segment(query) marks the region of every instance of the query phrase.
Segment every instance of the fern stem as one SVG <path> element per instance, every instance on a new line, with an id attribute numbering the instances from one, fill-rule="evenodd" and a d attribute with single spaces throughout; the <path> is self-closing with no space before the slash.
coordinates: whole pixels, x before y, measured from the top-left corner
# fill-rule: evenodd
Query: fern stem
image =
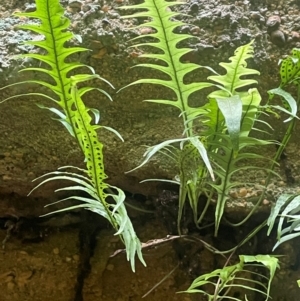
<path id="1" fill-rule="evenodd" d="M 209 196 L 207 196 L 207 198 L 205 206 L 199 218 L 198 219 L 196 224 L 198 229 L 200 229 L 203 227 L 199 227 L 199 225 L 202 221 L 209 207 L 214 191 L 212 190 L 211 189 Z"/>
<path id="2" fill-rule="evenodd" d="M 234 157 L 234 151 L 232 150 L 231 149 L 230 153 L 225 171 L 225 175 L 223 179 L 222 177 L 221 183 L 222 183 L 221 193 L 218 193 L 217 206 L 215 213 L 215 222 L 216 220 L 215 231 L 214 236 L 216 237 L 217 236 L 221 218 L 223 215 L 225 204 L 229 190 L 228 185 L 228 181 L 230 180 L 230 176 L 229 174 L 231 169 L 230 166 L 232 162 L 232 158 Z"/>

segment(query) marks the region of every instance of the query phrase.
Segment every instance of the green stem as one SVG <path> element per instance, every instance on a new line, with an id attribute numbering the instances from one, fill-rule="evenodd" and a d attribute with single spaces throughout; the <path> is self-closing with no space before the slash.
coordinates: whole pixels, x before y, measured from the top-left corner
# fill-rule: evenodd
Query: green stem
<path id="1" fill-rule="evenodd" d="M 213 192 L 215 191 L 211 190 L 209 196 L 208 195 L 207 200 L 204 208 L 198 220 L 197 221 L 197 228 L 201 229 L 200 228 L 198 225 L 202 222 L 202 220 L 204 217 L 209 207 L 210 201 L 211 203 L 211 199 L 213 195 Z"/>

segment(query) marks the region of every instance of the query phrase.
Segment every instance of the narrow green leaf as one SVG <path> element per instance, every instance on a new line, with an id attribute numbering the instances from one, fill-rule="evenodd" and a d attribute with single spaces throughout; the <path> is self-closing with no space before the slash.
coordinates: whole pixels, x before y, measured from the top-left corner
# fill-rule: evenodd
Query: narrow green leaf
<path id="1" fill-rule="evenodd" d="M 277 235 L 277 239 L 280 239 L 281 235 L 282 228 L 284 221 L 284 216 L 289 213 L 293 211 L 293 210 L 299 206 L 300 202 L 300 195 L 293 195 L 291 199 L 288 199 L 288 202 L 286 206 L 282 212 L 283 217 L 280 217 L 278 225 Z"/>
<path id="2" fill-rule="evenodd" d="M 114 129 L 110 127 L 106 126 L 100 126 L 103 128 L 113 133 L 123 142 L 124 142 L 124 140 L 120 133 Z"/>
<path id="3" fill-rule="evenodd" d="M 208 170 L 213 181 L 215 181 L 215 179 L 212 167 L 210 163 L 209 159 L 207 155 L 207 152 L 203 144 L 199 139 L 198 137 L 191 137 L 189 140 L 195 147 L 198 151 L 206 166 Z"/>
<path id="4" fill-rule="evenodd" d="M 269 226 L 267 235 L 271 235 L 270 234 L 274 226 L 276 219 L 278 216 L 283 206 L 288 202 L 292 200 L 293 196 L 292 194 L 288 194 L 284 193 L 285 194 L 281 194 L 275 204 L 276 205 L 272 207 L 270 215 L 268 219 L 268 221 L 267 225 Z"/>
<path id="5" fill-rule="evenodd" d="M 178 139 L 173 139 L 165 141 L 154 146 L 148 147 L 146 152 L 144 153 L 143 157 L 145 157 L 144 161 L 138 166 L 131 170 L 126 173 L 128 173 L 133 171 L 143 166 L 158 152 L 162 149 L 174 143 L 179 143 L 183 141 L 187 141 L 190 139 L 188 138 L 182 138 Z"/>
<path id="6" fill-rule="evenodd" d="M 300 236 L 300 233 L 298 232 L 290 234 L 289 234 L 279 238 L 279 239 L 275 245 L 274 246 L 272 251 L 273 251 L 280 245 L 285 242 L 295 238 L 299 236 Z"/>
<path id="7" fill-rule="evenodd" d="M 242 114 L 242 101 L 238 95 L 234 95 L 234 96 L 227 98 L 216 98 L 216 100 L 221 111 L 225 119 L 227 127 L 228 132 L 231 139 L 232 144 L 235 154 L 237 154 L 239 150 L 239 143 L 240 129 Z"/>
<path id="8" fill-rule="evenodd" d="M 292 116 L 287 119 L 283 121 L 286 122 L 291 121 L 293 117 L 295 117 L 299 119 L 296 115 L 298 110 L 297 108 L 297 104 L 296 100 L 292 97 L 292 95 L 281 88 L 280 87 L 278 88 L 267 91 L 271 95 L 278 95 L 284 98 L 287 103 L 288 103 L 290 110 L 290 112 L 283 108 L 278 106 L 274 106 L 278 109 L 287 113 L 291 115 Z"/>

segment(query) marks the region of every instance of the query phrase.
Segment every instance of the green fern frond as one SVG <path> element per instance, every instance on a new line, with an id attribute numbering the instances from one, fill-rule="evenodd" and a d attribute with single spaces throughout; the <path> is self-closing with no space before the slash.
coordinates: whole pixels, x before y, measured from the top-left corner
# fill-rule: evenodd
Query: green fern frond
<path id="1" fill-rule="evenodd" d="M 48 74 L 54 81 L 56 85 L 51 85 L 46 82 L 41 81 L 36 83 L 44 84 L 59 96 L 61 106 L 64 106 L 63 102 L 68 98 L 70 98 L 70 86 L 66 80 L 69 72 L 77 68 L 87 66 L 78 62 L 67 63 L 66 60 L 70 55 L 81 52 L 88 51 L 88 49 L 81 47 L 77 47 L 65 48 L 64 43 L 72 39 L 74 35 L 70 32 L 65 30 L 70 27 L 70 20 L 63 16 L 64 12 L 63 8 L 54 1 L 47 0 L 45 1 L 36 1 L 36 11 L 32 12 L 19 13 L 15 13 L 15 16 L 39 19 L 41 24 L 20 25 L 19 28 L 25 30 L 30 30 L 36 33 L 44 36 L 44 40 L 40 41 L 27 41 L 23 43 L 26 45 L 32 45 L 46 50 L 46 54 L 27 53 L 16 56 L 16 58 L 32 58 L 44 63 L 47 64 L 48 68 L 34 67 L 36 68 L 25 68 L 20 71 L 30 71 L 32 70 Z"/>
<path id="2" fill-rule="evenodd" d="M 240 89 L 257 83 L 257 81 L 249 78 L 246 79 L 240 78 L 244 76 L 257 75 L 261 74 L 256 70 L 248 68 L 246 60 L 253 57 L 253 41 L 238 48 L 230 59 L 231 63 L 219 63 L 226 70 L 226 74 L 222 75 L 213 75 L 207 78 L 217 83 L 216 86 L 219 90 L 210 93 L 208 97 L 210 99 L 216 99 L 218 106 L 224 117 L 223 130 L 227 130 L 236 155 L 238 151 L 239 137 L 242 136 L 248 135 L 252 129 L 254 122 L 258 116 L 258 110 L 261 98 L 257 90 L 255 89 L 251 89 L 247 92 L 241 92 Z"/>
<path id="3" fill-rule="evenodd" d="M 130 261 L 133 272 L 135 269 L 135 255 L 137 254 L 141 262 L 146 266 L 141 251 L 141 245 L 138 239 L 128 216 L 124 205 L 125 195 L 123 191 L 117 187 L 105 184 L 107 189 L 118 193 L 99 193 L 99 189 L 95 186 L 88 170 L 86 170 L 71 166 L 60 167 L 59 171 L 48 173 L 36 179 L 37 180 L 46 178 L 35 187 L 29 194 L 41 186 L 51 181 L 70 181 L 79 185 L 68 186 L 58 189 L 55 191 L 80 191 L 86 193 L 90 197 L 82 197 L 78 195 L 71 196 L 50 204 L 48 206 L 71 200 L 77 200 L 83 204 L 68 207 L 48 213 L 42 216 L 83 208 L 92 211 L 104 217 L 112 223 L 117 231 L 114 235 L 120 235 L 126 247 L 127 259 Z M 103 201 L 102 197 L 106 198 L 110 198 L 116 202 L 114 203 L 107 203 Z M 75 170 L 76 172 L 68 170 Z"/>
<path id="4" fill-rule="evenodd" d="M 147 26 L 151 28 L 154 32 L 134 38 L 134 43 L 133 47 L 145 47 L 152 52 L 145 53 L 139 56 L 146 59 L 149 62 L 136 65 L 135 67 L 143 67 L 155 70 L 164 75 L 166 79 L 156 78 L 146 78 L 138 80 L 126 86 L 127 87 L 138 84 L 152 84 L 161 85 L 170 89 L 176 96 L 174 100 L 164 99 L 148 99 L 144 101 L 174 106 L 180 110 L 180 115 L 183 119 L 183 135 L 188 138 L 181 139 L 180 144 L 180 148 L 173 149 L 173 154 L 177 159 L 177 165 L 179 170 L 180 186 L 178 223 L 178 230 L 180 234 L 180 223 L 182 210 L 188 196 L 191 198 L 190 203 L 193 209 L 197 208 L 198 198 L 200 190 L 196 189 L 198 170 L 198 166 L 191 174 L 188 169 L 184 168 L 185 163 L 180 161 L 185 157 L 179 154 L 181 152 L 185 153 L 184 148 L 191 148 L 196 161 L 204 164 L 205 173 L 207 173 L 214 179 L 213 171 L 207 155 L 206 149 L 201 137 L 193 134 L 193 121 L 198 117 L 202 107 L 195 108 L 189 106 L 189 99 L 192 94 L 205 88 L 213 86 L 213 83 L 201 82 L 185 83 L 185 76 L 201 67 L 200 65 L 182 62 L 183 56 L 192 50 L 189 48 L 179 48 L 178 44 L 187 39 L 196 38 L 188 34 L 180 34 L 176 32 L 179 27 L 186 24 L 175 19 L 180 13 L 171 10 L 171 7 L 185 3 L 178 1 L 152 0 L 146 0 L 141 4 L 122 7 L 124 9 L 129 9 L 138 10 L 138 12 L 122 18 L 147 18 L 148 21 L 135 27 L 136 29 Z M 146 158 L 139 167 L 147 163 L 150 158 L 164 147 L 168 148 L 171 142 L 178 139 L 173 139 L 162 143 L 149 149 L 145 154 Z M 197 209 L 194 212 L 194 220 L 197 221 Z"/>
<path id="5" fill-rule="evenodd" d="M 273 228 L 277 219 L 280 218 L 277 226 L 277 242 L 274 247 L 273 250 L 277 248 L 281 244 L 294 238 L 300 236 L 300 194 L 291 194 L 283 193 L 278 199 L 275 204 L 272 208 L 268 221 L 267 225 L 269 226 L 267 235 L 268 234 L 269 236 Z"/>
<path id="6" fill-rule="evenodd" d="M 288 85 L 293 83 L 298 84 L 300 79 L 300 51 L 298 48 L 294 48 L 291 55 L 281 61 L 280 68 L 280 73 L 281 79 L 280 88 L 283 88 Z"/>
<path id="7" fill-rule="evenodd" d="M 151 53 L 141 54 L 140 57 L 149 58 L 156 61 L 135 65 L 138 67 L 145 67 L 155 69 L 167 75 L 168 79 L 151 79 L 147 78 L 138 80 L 125 87 L 133 85 L 144 83 L 158 84 L 166 87 L 172 90 L 176 96 L 176 100 L 160 99 L 148 99 L 144 101 L 171 105 L 177 107 L 180 111 L 186 127 L 187 136 L 192 136 L 192 125 L 189 116 L 192 110 L 188 103 L 188 99 L 192 93 L 199 91 L 204 88 L 212 86 L 212 84 L 207 82 L 201 82 L 185 84 L 184 78 L 189 73 L 201 67 L 200 65 L 189 63 L 183 63 L 181 60 L 184 55 L 192 50 L 189 48 L 178 48 L 178 44 L 187 39 L 196 38 L 188 34 L 179 34 L 174 31 L 185 23 L 174 19 L 179 13 L 172 11 L 170 7 L 183 4 L 185 3 L 181 1 L 149 0 L 145 0 L 142 4 L 122 7 L 124 9 L 131 9 L 138 10 L 142 9 L 145 11 L 139 11 L 131 15 L 125 16 L 121 18 L 149 18 L 150 20 L 135 28 L 149 26 L 156 32 L 136 37 L 133 41 L 138 41 L 149 37 L 155 40 L 155 41 L 134 44 L 134 47 L 151 46 L 151 48 L 156 50 L 155 53 Z"/>
<path id="8" fill-rule="evenodd" d="M 246 60 L 253 57 L 253 46 L 252 48 L 253 41 L 236 49 L 234 55 L 228 59 L 232 62 L 228 63 L 223 62 L 219 64 L 226 70 L 226 74 L 222 75 L 213 75 L 208 77 L 208 79 L 222 85 L 225 89 L 221 89 L 210 94 L 208 98 L 226 97 L 230 97 L 237 94 L 237 90 L 253 84 L 257 84 L 257 81 L 249 78 L 245 79 L 240 78 L 243 76 L 257 75 L 261 74 L 257 70 L 253 69 L 247 68 L 247 64 Z"/>
<path id="9" fill-rule="evenodd" d="M 204 112 L 201 112 L 201 120 L 207 127 L 204 134 L 208 138 L 206 142 L 210 160 L 212 161 L 215 167 L 214 171 L 217 177 L 216 183 L 206 183 L 210 186 L 214 188 L 217 196 L 215 215 L 215 236 L 217 234 L 221 219 L 223 215 L 226 202 L 229 200 L 229 193 L 232 188 L 241 184 L 234 181 L 233 178 L 237 172 L 245 168 L 239 166 L 241 161 L 247 162 L 246 169 L 256 169 L 257 167 L 253 160 L 257 160 L 263 158 L 258 154 L 250 153 L 243 148 L 254 146 L 262 146 L 274 143 L 275 142 L 249 137 L 250 132 L 254 129 L 254 125 L 260 114 L 259 108 L 260 108 L 261 97 L 257 89 L 252 88 L 247 91 L 240 90 L 258 82 L 250 78 L 244 79 L 243 76 L 258 75 L 258 71 L 247 68 L 247 60 L 253 56 L 253 51 L 252 42 L 238 48 L 230 59 L 231 63 L 220 63 L 220 65 L 226 69 L 226 75 L 214 75 L 207 78 L 214 81 L 218 90 L 209 94 L 209 102 L 203 106 Z M 251 159 L 250 164 L 248 159 Z"/>
<path id="10" fill-rule="evenodd" d="M 215 213 L 215 235 L 217 235 L 218 229 L 225 209 L 225 205 L 229 198 L 229 193 L 232 188 L 241 184 L 233 180 L 234 175 L 242 168 L 238 166 L 243 159 L 247 163 L 247 169 L 255 169 L 257 165 L 250 163 L 248 159 L 254 160 L 263 158 L 258 154 L 245 152 L 243 148 L 254 146 L 265 146 L 274 142 L 249 137 L 259 113 L 258 110 L 261 99 L 260 95 L 256 89 L 251 89 L 247 92 L 237 92 L 238 100 L 242 102 L 242 107 L 240 111 L 236 110 L 236 99 L 230 99 L 230 97 L 221 97 L 217 99 L 209 98 L 209 102 L 203 106 L 204 111 L 202 113 L 201 119 L 206 128 L 205 132 L 203 133 L 206 137 L 206 143 L 210 161 L 213 162 L 214 170 L 217 179 L 216 183 L 211 183 L 205 179 L 204 171 L 201 176 L 207 184 L 201 183 L 202 188 L 208 185 L 214 188 L 217 198 Z M 225 109 L 220 110 L 220 104 L 226 105 Z M 236 68 L 233 63 L 232 69 Z"/>
<path id="11" fill-rule="evenodd" d="M 90 196 L 86 198 L 73 196 L 70 198 L 83 202 L 83 204 L 69 207 L 62 211 L 78 208 L 84 208 L 95 212 L 106 218 L 114 228 L 126 246 L 127 259 L 131 262 L 132 271 L 135 269 L 135 254 L 141 261 L 145 265 L 141 252 L 141 244 L 136 235 L 126 211 L 124 203 L 125 195 L 122 190 L 106 183 L 107 176 L 104 170 L 103 153 L 102 154 L 103 144 L 99 141 L 96 130 L 100 128 L 108 129 L 122 139 L 119 133 L 111 128 L 98 125 L 99 119 L 99 110 L 92 108 L 87 108 L 82 100 L 84 94 L 92 90 L 98 90 L 110 99 L 108 93 L 101 89 L 88 86 L 82 86 L 83 82 L 99 79 L 113 87 L 110 83 L 95 73 L 93 68 L 89 66 L 76 61 L 69 62 L 70 56 L 89 50 L 82 47 L 66 47 L 65 43 L 71 40 L 74 36 L 68 29 L 71 21 L 64 16 L 64 10 L 58 0 L 36 0 L 36 11 L 25 13 L 16 13 L 15 16 L 38 19 L 39 23 L 28 24 L 19 26 L 20 29 L 29 30 L 44 37 L 44 39 L 37 41 L 33 40 L 24 42 L 24 44 L 38 47 L 46 54 L 29 53 L 18 55 L 17 58 L 32 58 L 40 63 L 40 67 L 30 67 L 22 69 L 21 72 L 32 71 L 40 75 L 42 79 L 32 79 L 10 85 L 35 84 L 48 88 L 55 96 L 51 96 L 41 93 L 25 93 L 14 97 L 25 95 L 33 96 L 42 96 L 58 105 L 62 111 L 55 107 L 50 107 L 39 105 L 42 109 L 47 109 L 56 115 L 58 121 L 62 123 L 77 141 L 84 155 L 86 164 L 86 170 L 78 170 L 82 175 L 72 172 L 60 171 L 47 174 L 49 178 L 41 182 L 36 188 L 49 181 L 66 179 L 79 185 L 63 188 L 59 190 L 82 190 Z M 91 73 L 78 73 L 71 76 L 78 69 L 83 67 L 87 68 Z M 46 73 L 50 77 L 50 81 L 44 77 Z M 92 124 L 92 115 L 94 115 L 95 124 Z M 81 82 L 81 88 L 76 87 Z"/>
<path id="12" fill-rule="evenodd" d="M 181 293 L 200 293 L 206 296 L 208 301 L 219 300 L 231 300 L 240 301 L 243 300 L 230 295 L 230 289 L 235 288 L 241 288 L 250 291 L 258 292 L 264 296 L 266 301 L 270 298 L 270 287 L 277 268 L 279 268 L 278 260 L 276 257 L 268 255 L 258 255 L 254 256 L 248 255 L 240 255 L 239 258 L 240 259 L 239 263 L 230 266 L 226 266 L 221 269 L 217 269 L 209 273 L 202 275 L 195 279 L 189 288 Z M 266 277 L 260 274 L 247 269 L 247 268 L 252 266 L 253 267 L 262 266 L 269 270 L 270 277 Z M 253 279 L 252 274 L 255 278 L 257 275 L 268 280 L 268 286 L 266 286 L 260 281 Z M 213 294 L 206 288 L 213 286 Z"/>
<path id="13" fill-rule="evenodd" d="M 104 171 L 103 154 L 102 150 L 104 145 L 98 140 L 96 129 L 100 127 L 97 125 L 91 125 L 92 120 L 79 94 L 77 87 L 77 83 L 72 76 L 71 81 L 71 94 L 76 110 L 72 110 L 70 117 L 72 125 L 75 130 L 75 135 L 84 154 L 86 160 L 87 168 L 88 175 L 91 180 L 93 185 L 97 190 L 97 194 L 104 205 L 108 207 L 108 204 L 105 203 L 106 196 L 105 191 L 109 186 L 104 182 L 107 177 Z M 116 228 L 116 223 L 114 219 L 110 217 L 111 224 Z M 108 217 L 112 213 L 108 209 Z"/>
<path id="14" fill-rule="evenodd" d="M 200 194 L 209 190 L 208 186 L 215 188 L 218 198 L 216 213 L 216 234 L 219 227 L 230 188 L 236 185 L 231 178 L 241 158 L 246 159 L 248 153 L 238 157 L 239 151 L 243 149 L 246 140 L 258 116 L 258 110 L 261 99 L 257 89 L 250 89 L 247 93 L 239 90 L 256 83 L 255 79 L 243 78 L 243 76 L 259 75 L 258 71 L 247 67 L 247 60 L 253 56 L 252 42 L 237 49 L 230 59 L 231 63 L 220 63 L 222 67 L 226 69 L 226 75 L 220 75 L 208 68 L 216 74 L 207 78 L 215 83 L 213 84 L 206 82 L 185 83 L 185 76 L 201 66 L 195 64 L 182 62 L 182 56 L 192 50 L 187 48 L 178 48 L 178 44 L 192 36 L 174 32 L 184 23 L 176 20 L 177 13 L 168 8 L 183 2 L 156 0 L 146 0 L 142 3 L 123 8 L 140 10 L 137 12 L 123 18 L 146 17 L 148 21 L 136 27 L 138 28 L 146 26 L 152 28 L 154 32 L 146 35 L 141 35 L 133 39 L 134 43 L 143 39 L 142 43 L 135 43 L 134 47 L 150 46 L 153 52 L 144 54 L 140 56 L 152 60 L 147 63 L 140 64 L 136 66 L 151 68 L 164 74 L 166 79 L 141 79 L 130 84 L 128 86 L 144 83 L 158 84 L 167 87 L 173 91 L 176 96 L 175 100 L 161 99 L 147 101 L 175 106 L 181 111 L 184 127 L 184 134 L 189 138 L 176 154 L 178 163 L 180 183 L 178 226 L 180 222 L 182 209 L 187 197 L 194 212 L 194 220 L 199 222 L 197 215 L 197 205 Z M 211 86 L 215 86 L 218 90 L 208 95 L 209 103 L 198 107 L 190 107 L 188 101 L 192 93 Z M 193 130 L 193 123 L 196 119 L 205 126 L 201 133 L 201 137 L 197 141 L 207 149 L 209 161 L 205 159 L 204 166 L 195 146 L 191 141 L 194 135 Z M 206 172 L 211 169 L 210 161 L 214 162 L 215 166 L 220 169 L 216 171 L 218 176 L 216 183 L 210 183 Z M 152 156 L 159 150 L 157 145 L 147 152 Z M 148 155 L 140 166 L 146 163 L 150 159 Z M 225 153 L 223 157 L 219 153 L 221 148 Z M 166 141 L 159 146 L 170 144 Z M 213 195 L 209 195 L 207 205 Z M 152 38 L 149 42 L 145 41 L 148 37 Z M 263 143 L 252 140 L 251 143 Z"/>

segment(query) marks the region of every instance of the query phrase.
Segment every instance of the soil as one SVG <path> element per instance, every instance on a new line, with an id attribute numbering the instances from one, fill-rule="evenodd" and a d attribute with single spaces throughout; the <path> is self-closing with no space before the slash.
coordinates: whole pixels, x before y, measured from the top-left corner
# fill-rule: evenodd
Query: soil
<path id="1" fill-rule="evenodd" d="M 146 293 L 144 300 L 169 301 L 207 301 L 201 294 L 177 294 L 178 292 L 186 290 L 194 279 L 201 274 L 207 273 L 223 265 L 225 261 L 223 257 L 214 255 L 199 242 L 181 239 L 172 239 L 165 223 L 159 218 L 149 214 L 143 215 L 138 214 L 132 217 L 137 233 L 143 242 L 147 242 L 151 246 L 143 249 L 143 253 L 147 267 L 136 261 L 136 273 L 132 272 L 123 252 L 115 252 L 122 250 L 123 246 L 107 225 L 96 216 L 89 216 L 88 223 L 77 220 L 72 226 L 63 226 L 64 219 L 61 220 L 61 227 L 46 226 L 45 222 L 41 223 L 36 220 L 23 220 L 5 244 L 0 254 L 0 279 L 1 301 L 53 301 L 140 301 Z M 281 268 L 274 278 L 271 293 L 274 301 L 298 301 L 298 290 L 296 281 L 299 277 L 300 267 L 298 251 L 300 245 L 298 240 L 286 244 L 275 254 L 290 254 L 280 259 Z M 229 248 L 245 234 L 246 229 L 233 230 L 222 226 L 219 238 L 214 240 L 209 230 L 202 234 L 194 231 L 189 237 L 196 237 L 223 250 Z M 265 233 L 258 236 L 240 251 L 249 254 L 270 252 L 274 242 L 274 238 L 266 238 Z M 7 233 L 4 226 L 4 221 L 7 227 L 12 220 L 1 220 L 0 240 L 4 239 Z M 261 296 L 248 292 L 248 299 L 258 301 L 264 300 Z M 234 290 L 235 296 L 241 296 L 245 292 L 241 290 Z M 165 243 L 156 243 L 160 238 L 164 239 Z M 76 218 L 83 216 L 75 214 Z M 48 224 L 53 222 L 48 220 Z"/>
<path id="2" fill-rule="evenodd" d="M 79 282 L 84 268 L 81 262 L 83 258 L 80 249 L 80 226 L 74 226 L 65 228 L 39 228 L 40 234 L 44 236 L 39 242 L 33 241 L 33 237 L 29 230 L 20 229 L 22 234 L 12 236 L 5 245 L 5 249 L 0 253 L 0 277 L 1 301 L 18 300 L 48 301 L 53 300 L 61 301 L 76 300 L 92 301 L 96 300 L 111 301 L 138 300 L 152 288 L 171 271 L 176 267 L 174 272 L 144 300 L 191 300 L 188 296 L 175 293 L 187 288 L 189 277 L 184 276 L 183 270 L 177 267 L 179 260 L 172 246 L 172 242 L 159 245 L 144 252 L 144 256 L 147 263 L 147 268 L 136 261 L 136 273 L 132 272 L 124 254 L 120 253 L 113 258 L 109 258 L 117 249 L 122 248 L 118 238 L 113 236 L 113 232 L 106 228 L 98 230 L 95 237 L 96 241 L 92 258 L 87 258 L 91 265 L 91 269 L 85 276 L 81 286 Z M 143 238 L 165 237 L 167 233 L 163 225 L 154 221 L 145 228 L 137 227 L 138 231 Z M 6 233 L 3 228 L 0 232 L 0 239 L 5 237 Z M 30 240 L 27 236 L 31 235 Z"/>

